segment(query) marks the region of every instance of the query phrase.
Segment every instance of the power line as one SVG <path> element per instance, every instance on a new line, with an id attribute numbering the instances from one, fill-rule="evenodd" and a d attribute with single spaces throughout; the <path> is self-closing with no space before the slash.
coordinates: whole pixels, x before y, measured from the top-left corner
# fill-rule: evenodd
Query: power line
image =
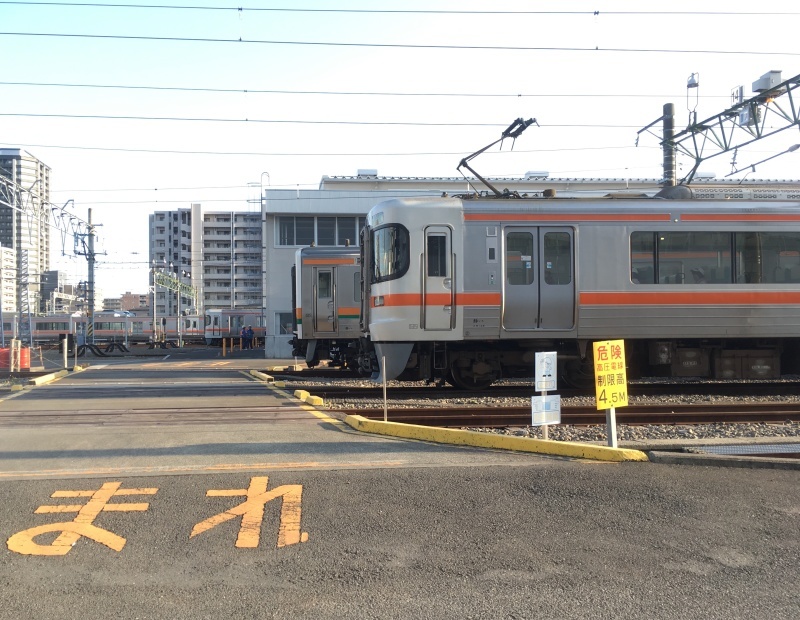
<path id="1" fill-rule="evenodd" d="M 151 121 L 237 123 L 324 125 L 427 127 L 504 127 L 504 124 L 488 123 L 420 122 L 392 121 L 345 121 L 278 119 L 238 118 L 188 117 L 167 117 L 128 115 L 78 114 L 0 112 L 0 116 L 9 117 L 85 119 L 94 120 L 116 120 Z M 638 128 L 640 125 L 588 124 L 541 124 L 544 128 L 608 128 L 612 129 L 627 128 Z"/>
<path id="2" fill-rule="evenodd" d="M 393 157 L 416 156 L 463 156 L 465 151 L 453 152 L 431 152 L 357 153 L 340 153 L 320 152 L 314 153 L 292 152 L 208 151 L 180 150 L 166 149 L 162 150 L 154 149 L 139 149 L 116 147 L 106 147 L 20 143 L 13 142 L 16 146 L 8 148 L 22 147 L 27 148 L 44 148 L 78 150 L 93 150 L 107 152 L 126 152 L 156 154 L 231 156 L 314 157 Z M 518 149 L 511 151 L 501 151 L 492 154 L 513 153 L 567 152 L 572 151 L 603 150 L 638 148 L 649 148 L 662 150 L 658 147 L 642 146 L 637 147 L 631 146 L 591 147 L 584 147 L 528 150 Z"/>
<path id="3" fill-rule="evenodd" d="M 45 6 L 86 8 L 186 10 L 199 11 L 258 12 L 315 13 L 384 14 L 413 14 L 474 15 L 478 16 L 491 15 L 543 15 L 596 16 L 643 16 L 656 15 L 697 16 L 701 15 L 716 16 L 780 16 L 800 14 L 796 12 L 750 12 L 728 11 L 601 11 L 597 10 L 581 11 L 559 11 L 547 10 L 532 11 L 508 10 L 504 11 L 488 10 L 467 11 L 461 10 L 438 10 L 434 9 L 420 10 L 396 9 L 337 9 L 323 8 L 319 9 L 274 7 L 243 7 L 156 5 L 111 3 L 65 2 L 10 1 L 1 1 L 0 4 L 32 6 Z"/>
<path id="4" fill-rule="evenodd" d="M 1 86 L 24 86 L 41 87 L 143 90 L 179 92 L 202 92 L 228 94 L 257 94 L 355 96 L 418 97 L 498 98 L 556 98 L 571 97 L 578 98 L 669 98 L 677 95 L 632 93 L 554 93 L 494 93 L 394 92 L 354 91 L 308 91 L 277 89 L 259 89 L 195 87 L 178 87 L 143 85 L 97 84 L 46 83 L 34 82 L 10 82 L 0 81 Z M 720 98 L 729 99 L 729 95 L 707 95 L 702 98 Z"/>
<path id="5" fill-rule="evenodd" d="M 590 52 L 688 54 L 771 56 L 800 56 L 800 52 L 774 52 L 759 50 L 710 50 L 694 49 L 626 48 L 527 46 L 485 45 L 487 46 L 383 43 L 302 41 L 247 39 L 230 39 L 207 37 L 165 37 L 138 35 L 117 35 L 70 33 L 4 32 L 0 32 L 0 36 L 39 37 L 104 40 L 198 43 L 222 43 L 276 45 L 340 47 L 398 49 L 455 50 L 505 51 Z"/>

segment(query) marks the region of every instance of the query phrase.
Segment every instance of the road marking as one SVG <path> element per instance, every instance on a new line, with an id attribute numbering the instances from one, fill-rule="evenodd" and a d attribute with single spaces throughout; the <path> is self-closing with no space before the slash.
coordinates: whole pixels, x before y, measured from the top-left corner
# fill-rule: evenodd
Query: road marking
<path id="1" fill-rule="evenodd" d="M 85 505 L 76 504 L 58 505 L 42 505 L 36 509 L 35 514 L 77 512 L 75 519 L 70 522 L 56 522 L 27 529 L 11 536 L 7 541 L 7 546 L 10 551 L 25 555 L 65 556 L 81 537 L 86 537 L 119 552 L 126 545 L 126 539 L 92 524 L 102 511 L 146 511 L 150 503 L 108 504 L 112 497 L 126 495 L 154 495 L 158 488 L 144 488 L 120 489 L 121 482 L 104 483 L 97 491 L 56 491 L 50 497 L 55 498 L 90 497 Z M 53 532 L 61 532 L 50 545 L 40 545 L 33 540 L 36 536 Z"/>
<path id="2" fill-rule="evenodd" d="M 281 510 L 277 546 L 279 548 L 308 541 L 308 532 L 302 532 L 300 527 L 301 513 L 302 485 L 284 485 L 277 487 L 271 491 L 267 491 L 268 477 L 252 477 L 248 489 L 207 490 L 206 497 L 225 497 L 246 496 L 246 501 L 226 511 L 208 518 L 195 525 L 190 534 L 190 538 L 203 533 L 229 520 L 242 516 L 242 521 L 235 545 L 238 548 L 256 548 L 260 540 L 260 532 L 266 503 L 278 497 L 283 497 Z"/>
<path id="3" fill-rule="evenodd" d="M 278 471 L 300 469 L 360 469 L 393 468 L 409 466 L 409 462 L 405 460 L 396 460 L 392 461 L 324 462 L 315 461 L 299 462 L 237 463 L 223 463 L 206 466 L 155 466 L 133 467 L 115 467 L 91 469 L 55 469 L 32 471 L 0 471 L 0 480 L 29 479 L 52 479 L 66 477 L 99 477 L 129 475 L 190 474 L 203 474 L 219 472 L 239 472 L 273 470 Z"/>

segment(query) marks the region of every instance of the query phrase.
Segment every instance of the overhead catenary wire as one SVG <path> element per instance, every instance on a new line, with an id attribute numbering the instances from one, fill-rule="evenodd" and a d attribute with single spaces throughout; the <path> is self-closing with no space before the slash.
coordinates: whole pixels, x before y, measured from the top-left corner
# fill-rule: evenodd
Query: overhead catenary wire
<path id="1" fill-rule="evenodd" d="M 73 8 L 130 9 L 199 11 L 252 12 L 322 13 L 381 14 L 416 14 L 473 15 L 477 16 L 492 15 L 535 15 L 598 16 L 639 16 L 652 15 L 661 16 L 665 15 L 686 16 L 775 16 L 796 15 L 800 13 L 792 11 L 751 12 L 747 11 L 669 11 L 661 10 L 645 11 L 555 10 L 484 10 L 424 9 L 355 9 L 333 8 L 258 7 L 252 6 L 214 6 L 126 3 L 72 2 L 53 2 L 30 0 L 2 0 L 0 4 Z"/>
<path id="2" fill-rule="evenodd" d="M 194 93 L 198 92 L 245 95 L 260 94 L 330 96 L 367 96 L 390 97 L 444 97 L 467 98 L 531 98 L 535 99 L 572 97 L 579 98 L 618 98 L 622 99 L 639 98 L 654 98 L 661 99 L 678 95 L 635 93 L 637 92 L 587 93 L 511 93 L 439 92 L 390 92 L 368 91 L 299 90 L 243 88 L 220 88 L 206 87 L 111 84 L 85 84 L 77 83 L 0 81 L 0 86 L 11 86 L 67 88 L 110 89 L 179 92 Z M 703 99 L 729 99 L 729 95 L 703 95 Z"/>
<path id="3" fill-rule="evenodd" d="M 53 38 L 130 41 L 259 45 L 311 46 L 334 47 L 397 49 L 444 50 L 509 51 L 616 53 L 691 54 L 765 56 L 800 56 L 800 52 L 784 52 L 761 50 L 736 50 L 644 48 L 549 46 L 477 45 L 387 43 L 334 41 L 308 41 L 205 37 L 191 37 L 78 33 L 11 32 L 0 32 L 0 36 L 17 37 Z"/>

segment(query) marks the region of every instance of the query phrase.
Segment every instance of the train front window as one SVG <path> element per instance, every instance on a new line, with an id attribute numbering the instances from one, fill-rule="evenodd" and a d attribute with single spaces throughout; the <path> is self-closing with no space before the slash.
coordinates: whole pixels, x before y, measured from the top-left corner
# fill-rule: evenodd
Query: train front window
<path id="1" fill-rule="evenodd" d="M 372 274 L 371 283 L 377 283 L 402 277 L 408 271 L 410 260 L 409 234 L 407 229 L 401 225 L 387 225 L 372 231 Z"/>

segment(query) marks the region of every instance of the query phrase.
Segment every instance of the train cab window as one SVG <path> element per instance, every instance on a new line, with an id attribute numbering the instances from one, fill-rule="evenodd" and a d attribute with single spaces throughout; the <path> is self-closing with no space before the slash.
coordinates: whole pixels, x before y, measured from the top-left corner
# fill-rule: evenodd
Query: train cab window
<path id="1" fill-rule="evenodd" d="M 372 271 L 371 284 L 392 280 L 402 277 L 408 270 L 410 261 L 409 232 L 404 226 L 397 224 L 390 224 L 372 230 L 371 237 L 372 259 L 371 263 Z"/>
<path id="2" fill-rule="evenodd" d="M 431 277 L 448 277 L 447 268 L 447 237 L 443 234 L 430 233 L 427 237 L 427 246 L 426 250 L 427 256 L 427 275 Z"/>
<path id="3" fill-rule="evenodd" d="M 534 280 L 533 245 L 533 237 L 532 233 L 526 232 L 508 232 L 506 240 L 506 276 L 508 285 L 530 285 Z"/>

